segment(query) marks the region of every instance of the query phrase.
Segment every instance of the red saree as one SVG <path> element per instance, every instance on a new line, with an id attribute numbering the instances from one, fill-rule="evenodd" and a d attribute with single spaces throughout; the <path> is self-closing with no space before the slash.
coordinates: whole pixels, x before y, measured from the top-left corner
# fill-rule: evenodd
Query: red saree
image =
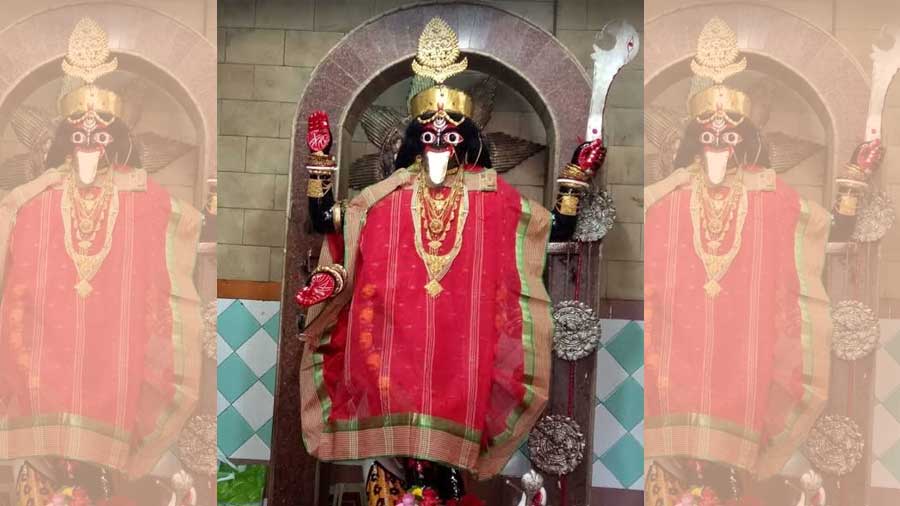
<path id="1" fill-rule="evenodd" d="M 310 454 L 324 460 L 350 460 L 391 455 L 414 456 L 476 471 L 483 478 L 497 473 L 520 444 L 546 403 L 549 383 L 551 325 L 548 295 L 542 281 L 550 214 L 498 178 L 493 170 L 466 173 L 469 209 L 460 252 L 441 284 L 445 290 L 434 299 L 426 295 L 427 272 L 415 248 L 411 203 L 414 174 L 401 169 L 386 180 L 365 190 L 347 209 L 343 238 L 331 237 L 323 252 L 322 263 L 343 262 L 353 283 L 315 315 L 307 329 L 308 341 L 301 365 L 303 440 Z M 343 241 L 344 253 L 333 247 Z"/>
<path id="2" fill-rule="evenodd" d="M 97 463 L 138 476 L 149 472 L 172 442 L 196 403 L 200 377 L 199 300 L 192 277 L 199 226 L 199 213 L 176 200 L 139 170 L 116 174 L 120 201 L 108 256 L 90 283 L 94 290 L 85 298 L 79 297 L 73 288 L 77 281 L 75 265 L 65 251 L 59 183 L 66 173 L 49 170 L 44 176 L 12 192 L 3 202 L 0 244 L 6 245 L 0 323 L 0 430 L 0 460 L 52 455 Z"/>
<path id="3" fill-rule="evenodd" d="M 722 293 L 709 299 L 703 289 L 707 276 L 694 248 L 690 206 L 691 188 L 682 169 L 644 192 L 647 208 L 645 224 L 645 333 L 646 391 L 645 456 L 649 458 L 684 456 L 732 464 L 764 477 L 778 472 L 801 442 L 824 405 L 827 394 L 831 324 L 828 299 L 821 279 L 829 220 L 828 214 L 815 203 L 810 204 L 768 170 L 747 173 L 748 205 L 740 250 L 721 281 Z"/>

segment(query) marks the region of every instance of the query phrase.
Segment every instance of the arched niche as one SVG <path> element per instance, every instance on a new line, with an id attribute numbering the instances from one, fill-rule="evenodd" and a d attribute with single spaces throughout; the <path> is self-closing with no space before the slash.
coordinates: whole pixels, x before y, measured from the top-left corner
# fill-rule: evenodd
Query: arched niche
<path id="1" fill-rule="evenodd" d="M 62 75 L 59 65 L 67 50 L 69 36 L 78 20 L 84 17 L 92 17 L 108 32 L 110 48 L 119 61 L 119 69 L 148 80 L 175 99 L 188 116 L 197 134 L 199 168 L 195 177 L 193 203 L 199 207 L 204 200 L 206 188 L 204 181 L 216 176 L 216 79 L 216 54 L 214 46 L 201 34 L 169 16 L 139 5 L 91 2 L 50 9 L 18 21 L 0 32 L 0 81 L 0 117 L 5 124 L 14 109 L 36 88 Z"/>
<path id="2" fill-rule="evenodd" d="M 696 50 L 696 38 L 706 22 L 714 16 L 720 17 L 736 32 L 738 45 L 747 58 L 749 68 L 764 74 L 775 75 L 798 93 L 812 107 L 826 131 L 826 156 L 829 178 L 826 188 L 826 202 L 830 199 L 830 180 L 835 168 L 848 159 L 854 148 L 863 139 L 869 91 L 869 81 L 862 68 L 850 52 L 832 35 L 802 18 L 781 9 L 767 5 L 736 2 L 720 2 L 684 7 L 667 12 L 647 21 L 645 25 L 645 39 L 651 41 L 644 50 L 645 103 L 652 104 L 655 97 L 675 82 L 691 75 L 689 63 Z M 666 44 L 652 44 L 657 41 L 665 40 Z"/>
<path id="3" fill-rule="evenodd" d="M 272 450 L 272 471 L 269 491 L 270 505 L 314 504 L 316 496 L 296 498 L 297 487 L 322 482 L 321 470 L 301 445 L 298 366 L 303 346 L 297 335 L 299 311 L 292 297 L 303 284 L 322 239 L 307 228 L 306 118 L 313 111 L 324 110 L 331 119 L 335 155 L 342 170 L 350 169 L 346 150 L 361 115 L 372 102 L 392 85 L 412 75 L 410 64 L 415 54 L 420 33 L 429 20 L 438 15 L 458 33 L 462 53 L 469 59 L 469 68 L 496 77 L 523 96 L 537 112 L 547 133 L 548 165 L 547 183 L 555 180 L 555 171 L 564 166 L 586 127 L 590 98 L 590 82 L 585 71 L 570 52 L 552 35 L 522 17 L 493 6 L 470 2 L 444 2 L 419 3 L 398 8 L 367 21 L 350 32 L 327 54 L 313 72 L 298 105 L 294 121 L 291 181 L 283 289 L 281 340 L 279 352 Z M 552 188 L 547 188 L 545 199 L 550 197 Z M 591 361 L 585 368 L 585 373 L 594 366 Z"/>

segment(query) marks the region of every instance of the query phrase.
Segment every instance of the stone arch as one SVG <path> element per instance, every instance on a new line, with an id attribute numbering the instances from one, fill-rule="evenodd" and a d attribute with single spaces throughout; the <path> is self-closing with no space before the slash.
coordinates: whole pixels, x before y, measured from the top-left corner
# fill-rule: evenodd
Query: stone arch
<path id="1" fill-rule="evenodd" d="M 827 156 L 830 174 L 841 163 L 847 160 L 863 137 L 870 84 L 862 68 L 849 51 L 830 34 L 806 20 L 784 10 L 767 5 L 733 2 L 720 2 L 711 4 L 693 5 L 673 10 L 646 21 L 645 28 L 646 40 L 666 40 L 666 44 L 649 44 L 644 51 L 645 77 L 645 103 L 649 103 L 670 84 L 690 75 L 689 61 L 696 49 L 696 36 L 711 17 L 720 16 L 737 32 L 739 48 L 748 56 L 748 67 L 764 73 L 778 72 L 812 107 L 825 128 L 828 139 Z"/>
<path id="2" fill-rule="evenodd" d="M 216 175 L 216 81 L 210 77 L 216 74 L 215 48 L 204 36 L 171 17 L 140 5 L 92 2 L 50 9 L 22 19 L 0 32 L 0 45 L 4 50 L 0 55 L 0 117 L 6 117 L 34 87 L 60 76 L 59 61 L 66 54 L 69 34 L 77 21 L 86 16 L 93 18 L 108 32 L 111 49 L 119 60 L 119 68 L 143 76 L 157 84 L 173 96 L 186 111 L 198 134 L 201 169 L 197 171 L 195 204 L 202 202 L 206 179 Z M 35 34 L 40 34 L 40 43 L 35 45 Z"/>

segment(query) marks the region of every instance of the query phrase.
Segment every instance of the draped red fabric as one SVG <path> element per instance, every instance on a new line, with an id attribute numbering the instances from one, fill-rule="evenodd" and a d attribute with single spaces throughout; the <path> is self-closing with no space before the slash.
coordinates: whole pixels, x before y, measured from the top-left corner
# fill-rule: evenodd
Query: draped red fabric
<path id="1" fill-rule="evenodd" d="M 321 378 L 315 399 L 304 397 L 319 407 L 322 419 L 304 425 L 305 440 L 310 451 L 325 459 L 352 459 L 386 455 L 406 455 L 440 461 L 490 474 L 498 472 L 545 402 L 549 357 L 549 303 L 540 276 L 550 224 L 545 211 L 523 199 L 516 190 L 499 179 L 496 191 L 468 191 L 468 217 L 463 230 L 461 249 L 448 273 L 440 280 L 443 290 L 435 299 L 426 294 L 427 272 L 414 244 L 411 189 L 405 186 L 390 193 L 369 208 L 359 241 L 352 301 L 342 310 L 328 338 L 313 351 L 311 379 Z M 451 249 L 455 230 L 449 231 L 441 253 Z"/>
<path id="2" fill-rule="evenodd" d="M 74 286 L 78 282 L 75 265 L 65 251 L 60 188 L 44 190 L 19 209 L 6 258 L 7 265 L 0 316 L 0 348 L 13 352 L 0 354 L 0 459 L 53 455 L 89 461 L 133 473 L 147 472 L 169 444 L 196 400 L 198 370 L 197 297 L 189 278 L 194 250 L 184 251 L 183 244 L 197 241 L 196 211 L 180 208 L 160 186 L 149 180 L 146 191 L 119 191 L 119 211 L 115 221 L 110 251 L 96 276 L 90 281 L 93 291 L 85 298 L 77 296 Z M 96 235 L 101 243 L 104 229 Z"/>
<path id="3" fill-rule="evenodd" d="M 825 211 L 804 199 L 779 179 L 773 191 L 748 191 L 748 210 L 740 250 L 721 282 L 722 292 L 713 299 L 705 294 L 706 273 L 694 247 L 690 208 L 691 186 L 678 188 L 648 207 L 645 224 L 645 273 L 646 457 L 685 456 L 725 462 L 764 475 L 774 473 L 785 463 L 823 406 L 827 392 L 830 328 L 827 299 L 821 277 L 828 220 Z M 725 239 L 724 250 L 735 240 L 733 228 Z"/>

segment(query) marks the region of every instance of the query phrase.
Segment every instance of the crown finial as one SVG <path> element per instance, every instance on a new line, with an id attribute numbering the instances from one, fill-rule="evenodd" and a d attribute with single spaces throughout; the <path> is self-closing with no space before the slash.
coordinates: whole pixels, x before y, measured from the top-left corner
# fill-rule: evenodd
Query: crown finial
<path id="1" fill-rule="evenodd" d="M 107 34 L 97 22 L 90 18 L 85 17 L 78 22 L 69 38 L 68 51 L 62 63 L 62 68 L 66 75 L 82 79 L 85 83 L 90 84 L 101 76 L 114 71 L 117 67 L 117 58 L 113 57 L 110 60 L 110 52 Z"/>
<path id="2" fill-rule="evenodd" d="M 718 17 L 714 17 L 709 20 L 700 33 L 698 39 L 696 55 L 691 62 L 691 67 L 695 75 L 711 79 L 715 84 L 720 84 L 729 77 L 746 69 L 747 61 L 745 57 L 741 57 L 737 45 L 737 38 L 735 33 L 724 20 Z"/>
<path id="3" fill-rule="evenodd" d="M 416 75 L 433 79 L 438 84 L 443 83 L 446 79 L 463 71 L 467 68 L 467 60 L 464 56 L 458 63 L 457 59 L 461 56 L 457 35 L 453 30 L 442 18 L 434 17 L 428 23 L 420 36 L 417 54 L 412 64 L 412 68 Z"/>

